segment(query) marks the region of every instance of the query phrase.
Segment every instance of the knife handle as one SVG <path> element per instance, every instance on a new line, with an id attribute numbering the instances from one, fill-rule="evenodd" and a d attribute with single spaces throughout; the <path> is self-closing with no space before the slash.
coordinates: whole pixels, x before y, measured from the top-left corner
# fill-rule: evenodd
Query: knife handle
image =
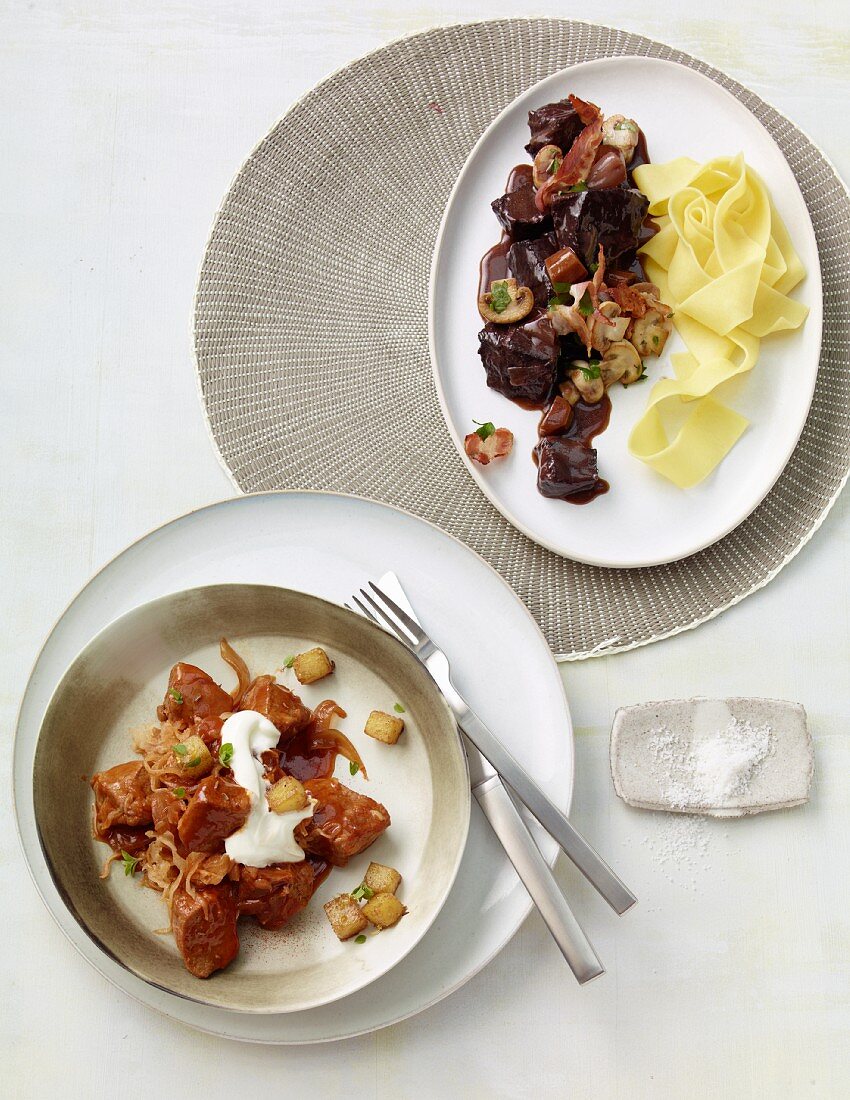
<path id="1" fill-rule="evenodd" d="M 450 685 L 455 699 L 448 697 L 458 724 L 481 753 L 497 771 L 502 779 L 601 895 L 618 914 L 622 914 L 637 902 L 635 896 L 547 796 L 503 745 Z M 432 675 L 446 695 L 445 686 L 432 671 Z"/>
<path id="2" fill-rule="evenodd" d="M 604 972 L 604 967 L 572 912 L 540 850 L 522 819 L 511 797 L 496 775 L 474 790 L 475 796 L 510 860 L 543 918 L 564 957 L 581 986 Z"/>

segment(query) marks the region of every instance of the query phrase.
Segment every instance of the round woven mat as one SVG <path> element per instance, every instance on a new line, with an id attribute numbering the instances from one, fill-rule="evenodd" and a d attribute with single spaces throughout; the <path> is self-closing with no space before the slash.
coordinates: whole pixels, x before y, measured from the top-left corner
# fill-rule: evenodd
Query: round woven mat
<path id="1" fill-rule="evenodd" d="M 557 656 L 567 659 L 634 647 L 697 625 L 766 584 L 813 534 L 842 486 L 850 468 L 850 277 L 850 197 L 828 160 L 799 129 L 743 86 L 686 54 L 634 34 L 572 21 L 506 20 L 432 30 L 384 47 L 330 77 L 294 106 L 248 158 L 222 204 L 203 260 L 195 306 L 195 346 L 200 385 L 213 439 L 239 487 L 245 491 L 294 488 L 348 492 L 393 504 L 429 519 L 476 550 L 506 578 L 535 615 Z M 777 141 L 798 179 L 814 224 L 823 270 L 825 339 L 809 423 L 785 472 L 761 506 L 732 535 L 689 559 L 652 569 L 610 570 L 565 561 L 516 532 L 475 488 L 450 440 L 438 406 L 428 357 L 427 286 L 434 239 L 452 184 L 477 138 L 497 113 L 532 83 L 575 62 L 624 54 L 664 57 L 698 70 L 725 87 L 748 107 Z"/>

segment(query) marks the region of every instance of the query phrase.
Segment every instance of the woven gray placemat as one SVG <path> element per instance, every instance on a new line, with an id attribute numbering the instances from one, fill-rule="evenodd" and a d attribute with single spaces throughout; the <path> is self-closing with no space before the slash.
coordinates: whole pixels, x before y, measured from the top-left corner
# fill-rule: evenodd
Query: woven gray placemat
<path id="1" fill-rule="evenodd" d="M 827 513 L 850 470 L 850 195 L 825 157 L 793 123 L 735 81 L 690 56 L 638 35 L 588 24 L 556 20 L 509 20 L 440 28 L 393 43 L 335 73 L 298 102 L 251 154 L 227 194 L 213 228 L 199 278 L 193 323 L 199 383 L 211 431 L 224 462 L 243 491 L 296 488 L 348 492 L 398 506 L 431 520 L 475 549 L 502 574 L 531 609 L 558 657 L 569 659 L 641 645 L 697 625 L 766 584 L 802 547 Z M 765 501 L 741 526 L 719 543 L 679 563 L 639 570 L 611 570 L 574 563 L 541 548 L 511 527 L 477 489 L 453 447 L 439 409 L 427 351 L 427 286 L 434 239 L 452 184 L 477 138 L 497 113 L 531 84 L 576 62 L 627 54 L 667 58 L 703 72 L 741 100 L 777 140 L 798 180 L 814 223 L 823 271 L 825 338 L 810 417 L 789 465 Z"/>

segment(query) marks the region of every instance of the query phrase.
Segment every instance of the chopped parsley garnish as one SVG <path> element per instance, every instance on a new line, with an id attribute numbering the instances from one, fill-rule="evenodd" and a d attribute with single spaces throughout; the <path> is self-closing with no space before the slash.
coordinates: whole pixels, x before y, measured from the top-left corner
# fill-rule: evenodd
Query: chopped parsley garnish
<path id="1" fill-rule="evenodd" d="M 483 441 L 485 440 L 495 433 L 495 427 L 493 422 L 480 422 L 473 419 L 473 423 L 480 425 L 475 432 Z"/>
<path id="2" fill-rule="evenodd" d="M 553 155 L 552 159 L 551 159 L 547 169 L 547 173 L 551 175 L 557 172 L 558 168 L 560 167 L 561 161 L 557 156 Z"/>
<path id="3" fill-rule="evenodd" d="M 356 775 L 360 769 L 360 765 L 354 761 L 349 762 L 349 771 L 351 776 Z"/>
<path id="4" fill-rule="evenodd" d="M 569 187 L 568 191 L 574 193 L 584 192 L 588 190 L 588 186 L 586 181 L 582 180 Z"/>
<path id="5" fill-rule="evenodd" d="M 552 285 L 556 295 L 549 299 L 548 308 L 552 308 L 559 305 L 567 305 L 572 301 L 571 286 L 572 284 L 560 281 L 553 281 Z"/>
<path id="6" fill-rule="evenodd" d="M 614 131 L 628 131 L 634 133 L 638 133 L 638 128 L 636 124 L 630 120 L 624 120 L 616 123 L 614 126 Z"/>
<path id="7" fill-rule="evenodd" d="M 499 313 L 504 312 L 510 305 L 512 300 L 510 292 L 506 281 L 500 281 L 492 283 L 490 298 L 490 305 L 494 312 Z"/>
<path id="8" fill-rule="evenodd" d="M 355 939 L 355 944 L 362 944 L 366 942 L 367 938 L 364 934 L 359 934 Z"/>
<path id="9" fill-rule="evenodd" d="M 183 799 L 186 795 L 186 791 L 184 787 L 177 787 L 172 789 L 172 793 L 179 799 Z"/>
<path id="10" fill-rule="evenodd" d="M 601 377 L 600 366 L 600 360 L 596 359 L 590 359 L 586 365 L 576 364 L 577 369 L 581 370 L 587 379 L 597 379 Z"/>
<path id="11" fill-rule="evenodd" d="M 176 703 L 182 705 L 184 701 L 183 695 L 179 691 L 172 687 L 173 688 L 169 688 L 169 693 Z"/>
<path id="12" fill-rule="evenodd" d="M 135 873 L 139 858 L 133 856 L 125 850 L 122 850 L 121 853 L 123 866 L 125 875 L 129 877 Z"/>
<path id="13" fill-rule="evenodd" d="M 229 767 L 233 758 L 234 752 L 233 743 L 223 743 L 219 752 L 219 760 L 222 765 L 226 767 Z"/>
<path id="14" fill-rule="evenodd" d="M 178 742 L 173 746 L 173 750 L 175 754 L 181 757 L 186 756 L 189 750 L 187 745 L 183 743 Z"/>
<path id="15" fill-rule="evenodd" d="M 283 668 L 287 669 L 291 669 L 294 665 L 295 657 L 290 655 L 284 662 Z"/>
<path id="16" fill-rule="evenodd" d="M 594 262 L 589 265 L 589 269 L 591 273 L 596 273 L 599 268 L 599 262 Z"/>
<path id="17" fill-rule="evenodd" d="M 659 336 L 656 335 L 652 337 L 652 343 L 656 348 L 659 344 L 660 340 Z"/>
<path id="18" fill-rule="evenodd" d="M 584 317 L 589 317 L 593 311 L 593 303 L 589 294 L 589 290 L 585 290 L 578 304 L 578 312 Z"/>
<path id="19" fill-rule="evenodd" d="M 369 901 L 374 895 L 374 891 L 363 883 L 351 893 L 351 897 L 356 901 L 364 900 Z"/>
<path id="20" fill-rule="evenodd" d="M 400 714 L 405 713 L 405 707 L 398 702 L 394 704 L 394 708 L 395 712 Z"/>
<path id="21" fill-rule="evenodd" d="M 201 762 L 201 758 L 199 754 L 187 762 L 186 766 L 190 768 L 198 766 Z"/>

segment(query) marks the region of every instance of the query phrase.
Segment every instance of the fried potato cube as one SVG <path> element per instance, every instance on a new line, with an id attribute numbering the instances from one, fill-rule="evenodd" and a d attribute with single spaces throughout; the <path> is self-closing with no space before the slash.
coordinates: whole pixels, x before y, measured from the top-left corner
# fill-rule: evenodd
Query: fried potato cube
<path id="1" fill-rule="evenodd" d="M 176 766 L 176 771 L 183 777 L 194 779 L 198 779 L 209 774 L 213 767 L 213 759 L 208 748 L 202 739 L 196 735 L 192 735 L 184 741 L 178 742 L 172 748 L 173 759 Z"/>
<path id="2" fill-rule="evenodd" d="M 371 711 L 364 728 L 364 732 L 373 738 L 387 744 L 395 744 L 400 736 L 404 729 L 404 720 L 380 711 Z"/>
<path id="3" fill-rule="evenodd" d="M 386 893 L 394 895 L 402 879 L 400 873 L 393 868 L 371 861 L 364 878 L 364 885 L 370 889 L 374 894 Z"/>
<path id="4" fill-rule="evenodd" d="M 317 647 L 298 655 L 294 659 L 293 666 L 296 677 L 302 685 L 313 683 L 331 674 L 334 670 L 335 664 L 321 647 Z"/>
<path id="5" fill-rule="evenodd" d="M 281 814 L 291 811 L 304 810 L 308 804 L 308 794 L 300 781 L 289 775 L 285 775 L 268 790 L 267 795 L 268 804 L 273 812 Z"/>
<path id="6" fill-rule="evenodd" d="M 340 940 L 344 941 L 362 932 L 367 926 L 367 921 L 358 905 L 349 894 L 341 894 L 322 906 L 335 933 Z"/>
<path id="7" fill-rule="evenodd" d="M 391 893 L 375 893 L 373 897 L 362 906 L 362 915 L 366 917 L 370 923 L 380 929 L 388 928 L 396 924 L 407 911 L 406 907 Z"/>

